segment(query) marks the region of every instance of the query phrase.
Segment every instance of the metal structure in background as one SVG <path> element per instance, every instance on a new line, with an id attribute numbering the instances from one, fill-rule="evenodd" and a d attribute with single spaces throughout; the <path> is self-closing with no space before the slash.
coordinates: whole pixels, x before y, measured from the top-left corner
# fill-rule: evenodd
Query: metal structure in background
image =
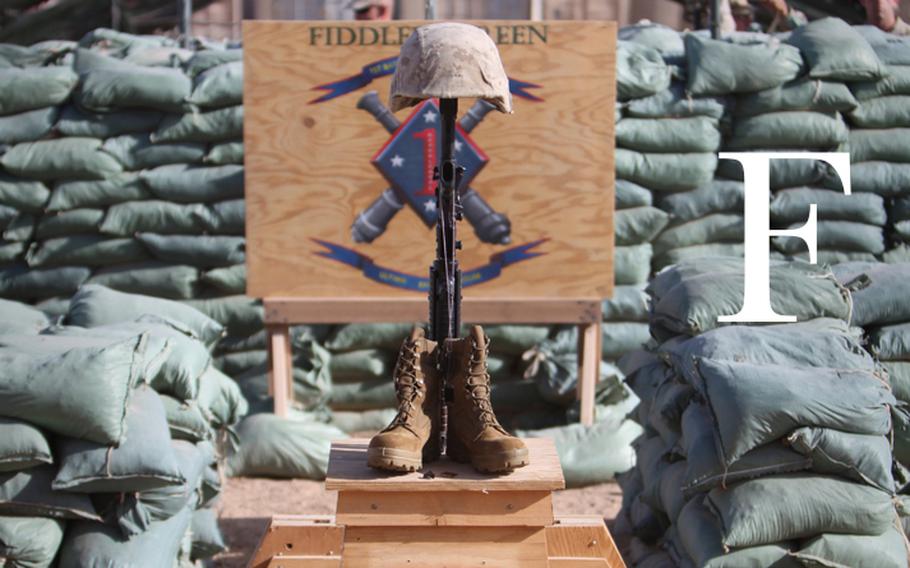
<path id="1" fill-rule="evenodd" d="M 192 17 L 193 13 L 192 4 L 192 0 L 178 0 L 180 17 L 179 28 L 182 47 L 187 48 L 191 45 L 192 37 Z"/>
<path id="2" fill-rule="evenodd" d="M 425 0 L 425 19 L 432 20 L 436 19 L 436 0 Z"/>

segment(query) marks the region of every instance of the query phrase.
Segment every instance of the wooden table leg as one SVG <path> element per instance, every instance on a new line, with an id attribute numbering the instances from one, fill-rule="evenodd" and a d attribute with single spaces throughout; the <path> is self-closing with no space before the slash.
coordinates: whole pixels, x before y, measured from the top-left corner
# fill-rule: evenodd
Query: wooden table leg
<path id="1" fill-rule="evenodd" d="M 293 371 L 289 329 L 289 325 L 275 324 L 266 325 L 266 330 L 268 337 L 268 350 L 270 367 L 269 384 L 269 394 L 273 396 L 275 414 L 282 417 L 287 416 L 289 406 L 293 401 Z"/>
<path id="2" fill-rule="evenodd" d="M 601 324 L 597 322 L 579 325 L 578 331 L 579 337 L 579 346 L 578 357 L 579 361 L 577 395 L 580 402 L 580 422 L 585 425 L 592 425 L 594 421 L 594 402 L 596 385 L 599 379 L 602 336 Z"/>

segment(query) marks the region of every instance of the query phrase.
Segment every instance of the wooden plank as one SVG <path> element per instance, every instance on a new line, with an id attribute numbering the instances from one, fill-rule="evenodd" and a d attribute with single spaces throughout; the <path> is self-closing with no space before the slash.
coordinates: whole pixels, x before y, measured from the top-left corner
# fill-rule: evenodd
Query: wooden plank
<path id="1" fill-rule="evenodd" d="M 559 516 L 552 526 L 547 527 L 547 537 L 548 553 L 549 557 L 588 558 L 605 559 L 609 568 L 625 568 L 625 564 L 602 518 L 595 515 Z"/>
<path id="2" fill-rule="evenodd" d="M 267 568 L 273 557 L 284 556 L 335 557 L 340 558 L 343 547 L 344 529 L 334 524 L 334 518 L 329 516 L 304 515 L 294 516 L 274 516 L 261 538 L 255 553 L 247 567 L 252 568 Z M 310 566 L 322 566 L 317 563 Z"/>
<path id="3" fill-rule="evenodd" d="M 332 442 L 325 488 L 329 490 L 352 491 L 436 492 L 441 491 L 549 491 L 565 488 L 565 482 L 553 440 L 549 438 L 529 438 L 523 440 L 529 451 L 529 465 L 501 475 L 480 474 L 468 464 L 460 464 L 444 458 L 424 466 L 422 471 L 400 474 L 380 471 L 367 466 L 366 453 L 369 439 L 352 439 Z M 433 472 L 433 477 L 425 477 L 424 472 Z"/>
<path id="4" fill-rule="evenodd" d="M 387 299 L 364 298 L 300 298 L 272 297 L 263 299 L 266 324 L 377 322 L 425 322 L 428 315 L 427 301 L 425 297 Z M 496 299 L 464 298 L 462 318 L 465 322 L 484 324 L 491 323 L 586 323 L 599 322 L 601 315 L 601 304 L 599 299 L 563 299 L 544 298 L 522 299 Z"/>
<path id="5" fill-rule="evenodd" d="M 548 568 L 545 528 L 505 527 L 352 527 L 345 530 L 344 568 L 383 568 L 407 566 L 458 568 Z"/>
<path id="6" fill-rule="evenodd" d="M 282 418 L 287 415 L 288 409 L 293 400 L 293 375 L 292 354 L 290 342 L 289 328 L 287 324 L 268 324 L 266 328 L 268 339 L 268 352 L 270 365 L 269 386 L 269 394 L 273 395 L 274 413 Z"/>
<path id="7" fill-rule="evenodd" d="M 244 23 L 244 120 L 248 295 L 259 297 L 321 297 L 422 298 L 427 290 L 401 288 L 366 277 L 362 268 L 376 266 L 375 277 L 393 281 L 394 271 L 425 278 L 435 252 L 433 232 L 408 205 L 396 214 L 382 235 L 369 244 L 353 242 L 350 225 L 389 185 L 370 160 L 390 137 L 368 113 L 356 109 L 357 100 L 368 90 L 377 90 L 386 101 L 391 76 L 374 77 L 368 86 L 316 103 L 312 102 L 329 91 L 315 89 L 359 74 L 371 64 L 398 55 L 401 43 L 421 21 L 363 22 L 248 21 Z M 614 175 L 615 22 L 521 21 L 480 21 L 498 45 L 508 76 L 535 85 L 526 91 L 535 98 L 513 96 L 514 116 L 492 113 L 469 135 L 490 160 L 470 184 L 494 209 L 510 218 L 511 244 L 482 243 L 466 221 L 459 224 L 459 237 L 465 245 L 458 255 L 463 271 L 498 263 L 498 255 L 512 247 L 543 240 L 534 250 L 545 254 L 508 265 L 496 277 L 463 289 L 466 298 L 577 298 L 610 296 L 613 279 L 613 197 Z M 314 239 L 351 249 L 356 267 L 318 254 L 327 250 Z M 414 155 L 403 167 L 424 166 L 424 155 Z M 463 101 L 459 110 L 464 115 L 472 101 Z M 411 111 L 400 111 L 396 118 L 404 121 Z"/>
<path id="8" fill-rule="evenodd" d="M 381 492 L 341 491 L 338 496 L 336 511 L 336 522 L 347 527 L 354 526 L 532 526 L 543 527 L 553 523 L 552 497 L 550 491 L 507 491 L 475 492 L 462 491 L 429 493 L 425 492 Z"/>
<path id="9" fill-rule="evenodd" d="M 271 559 L 267 565 L 268 568 L 342 568 L 343 562 L 342 557 L 316 556 L 276 556 Z"/>
<path id="10" fill-rule="evenodd" d="M 580 400 L 580 421 L 583 425 L 590 426 L 594 421 L 594 404 L 596 385 L 599 380 L 602 336 L 601 324 L 599 322 L 579 326 L 579 336 L 581 343 L 578 353 L 579 365 L 578 399 Z"/>
<path id="11" fill-rule="evenodd" d="M 612 568 L 605 559 L 599 558 L 558 557 L 550 557 L 549 558 L 549 568 Z"/>

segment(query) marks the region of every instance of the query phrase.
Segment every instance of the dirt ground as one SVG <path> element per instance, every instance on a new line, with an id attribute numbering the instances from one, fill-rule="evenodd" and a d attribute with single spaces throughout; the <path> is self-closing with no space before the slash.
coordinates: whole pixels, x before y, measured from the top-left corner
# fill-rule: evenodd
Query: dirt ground
<path id="1" fill-rule="evenodd" d="M 240 568 L 245 566 L 272 514 L 333 514 L 337 492 L 324 490 L 322 482 L 303 480 L 280 480 L 249 478 L 231 478 L 226 480 L 222 496 L 221 511 L 221 525 L 229 550 L 216 558 L 214 566 L 220 568 Z M 556 514 L 601 514 L 609 522 L 613 520 L 619 511 L 621 502 L 621 491 L 618 485 L 611 483 L 584 488 L 560 491 L 554 494 L 554 508 Z"/>

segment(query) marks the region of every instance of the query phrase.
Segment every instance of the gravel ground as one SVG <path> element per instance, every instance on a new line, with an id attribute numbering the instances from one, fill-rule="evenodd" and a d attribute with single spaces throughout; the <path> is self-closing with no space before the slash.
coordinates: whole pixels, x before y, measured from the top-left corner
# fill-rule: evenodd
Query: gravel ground
<path id="1" fill-rule="evenodd" d="M 243 568 L 250 557 L 271 516 L 277 514 L 333 514 L 337 492 L 324 490 L 322 482 L 303 480 L 280 480 L 253 478 L 231 478 L 226 480 L 221 502 L 221 527 L 230 549 L 217 557 L 214 566 L 220 568 Z M 609 522 L 614 519 L 621 505 L 621 490 L 614 482 L 585 488 L 564 490 L 554 493 L 554 507 L 556 514 L 601 514 Z"/>

